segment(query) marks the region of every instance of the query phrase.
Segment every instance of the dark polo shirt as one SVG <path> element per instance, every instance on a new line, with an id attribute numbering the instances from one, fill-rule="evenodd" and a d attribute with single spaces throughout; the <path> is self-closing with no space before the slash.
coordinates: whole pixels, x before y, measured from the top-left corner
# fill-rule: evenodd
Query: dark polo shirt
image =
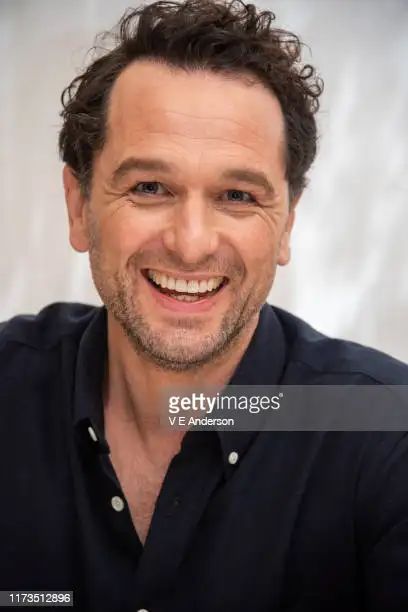
<path id="1" fill-rule="evenodd" d="M 54 303 L 34 315 L 19 315 L 0 325 L 0 590 L 74 590 L 75 609 L 93 612 L 270 612 L 281 610 L 299 612 L 408 611 L 408 438 L 404 432 L 188 432 L 170 465 L 157 501 L 145 547 L 139 541 L 120 485 L 110 461 L 109 449 L 105 440 L 101 392 L 106 353 L 106 308 L 73 303 Z M 264 305 L 256 332 L 230 384 L 408 384 L 408 366 L 380 352 L 351 342 L 326 337 L 300 319 L 279 308 Z"/>

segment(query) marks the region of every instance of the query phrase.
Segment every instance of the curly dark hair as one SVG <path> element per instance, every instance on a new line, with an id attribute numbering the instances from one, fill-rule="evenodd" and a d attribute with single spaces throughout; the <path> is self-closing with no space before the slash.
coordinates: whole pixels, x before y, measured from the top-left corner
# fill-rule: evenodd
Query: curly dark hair
<path id="1" fill-rule="evenodd" d="M 270 26 L 276 17 L 270 10 L 260 11 L 252 4 L 246 4 L 240 0 L 186 0 L 182 3 L 164 0 L 125 11 L 116 28 L 97 37 L 103 41 L 113 38 L 114 46 L 111 50 L 96 45 L 90 50 L 100 55 L 65 88 L 61 96 L 63 124 L 59 136 L 59 150 L 62 160 L 69 165 L 79 182 L 83 195 L 89 198 L 92 178 L 92 166 L 95 153 L 101 151 L 105 143 L 107 106 L 111 89 L 119 74 L 133 61 L 140 58 L 149 58 L 172 67 L 188 70 L 207 70 L 232 76 L 252 75 L 270 89 L 280 102 L 285 124 L 286 166 L 286 177 L 289 187 L 290 201 L 302 192 L 307 183 L 306 174 L 316 156 L 317 142 L 317 130 L 314 116 L 319 107 L 319 97 L 323 90 L 323 82 L 311 65 L 301 65 L 302 44 L 296 34 Z"/>

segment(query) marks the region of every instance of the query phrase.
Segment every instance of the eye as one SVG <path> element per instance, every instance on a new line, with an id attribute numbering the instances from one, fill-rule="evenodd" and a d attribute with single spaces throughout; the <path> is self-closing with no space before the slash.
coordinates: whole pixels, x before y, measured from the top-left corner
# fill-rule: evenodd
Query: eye
<path id="1" fill-rule="evenodd" d="M 156 181 L 144 181 L 138 183 L 128 191 L 132 194 L 153 196 L 158 195 L 164 195 L 157 192 L 157 187 L 163 185 Z M 229 199 L 230 202 L 237 203 L 257 204 L 257 200 L 251 193 L 235 189 L 231 189 L 226 191 L 223 193 L 232 194 L 232 199 Z M 247 196 L 248 199 L 243 199 L 242 196 Z"/>
<path id="2" fill-rule="evenodd" d="M 161 185 L 159 182 L 153 181 L 148 182 L 144 181 L 146 182 L 141 182 L 136 184 L 135 186 L 130 189 L 130 193 L 145 195 L 145 194 L 154 195 L 159 195 L 161 194 L 157 194 L 154 188 L 156 186 Z M 147 191 L 141 191 L 137 189 L 140 186 L 148 186 L 148 187 Z"/>
<path id="3" fill-rule="evenodd" d="M 229 190 L 228 190 L 224 193 L 228 193 L 233 194 L 232 202 L 236 202 L 239 203 L 243 202 L 252 203 L 256 203 L 257 201 L 256 199 L 251 193 L 239 190 L 233 189 Z M 249 200 L 244 200 L 239 197 L 240 194 L 244 194 L 248 196 L 249 196 Z"/>

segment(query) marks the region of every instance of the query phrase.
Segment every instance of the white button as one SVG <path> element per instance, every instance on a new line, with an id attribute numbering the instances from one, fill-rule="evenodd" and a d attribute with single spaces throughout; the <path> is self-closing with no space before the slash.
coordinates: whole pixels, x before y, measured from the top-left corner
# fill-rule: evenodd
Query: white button
<path id="1" fill-rule="evenodd" d="M 123 510 L 124 508 L 124 502 L 121 497 L 117 496 L 113 496 L 111 500 L 112 507 L 113 507 L 115 511 L 119 512 Z"/>
<path id="2" fill-rule="evenodd" d="M 232 464 L 232 465 L 237 463 L 239 456 L 237 452 L 233 451 L 229 454 L 228 459 L 229 463 Z"/>
<path id="3" fill-rule="evenodd" d="M 144 609 L 141 609 L 137 610 L 137 612 L 148 612 L 148 610 Z"/>
<path id="4" fill-rule="evenodd" d="M 98 441 L 98 439 L 94 430 L 90 425 L 88 428 L 88 430 L 89 434 L 93 441 L 96 442 Z"/>

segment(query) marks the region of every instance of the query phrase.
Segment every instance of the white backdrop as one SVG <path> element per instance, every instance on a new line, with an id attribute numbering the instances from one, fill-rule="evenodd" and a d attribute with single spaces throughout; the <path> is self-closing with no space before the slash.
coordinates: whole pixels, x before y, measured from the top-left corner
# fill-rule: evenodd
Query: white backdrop
<path id="1" fill-rule="evenodd" d="M 408 4 L 407 0 L 277 0 L 256 3 L 277 13 L 277 26 L 293 30 L 310 46 L 312 54 L 305 50 L 305 58 L 317 66 L 326 84 L 319 121 L 322 134 L 319 155 L 310 174 L 310 185 L 300 202 L 294 231 L 291 265 L 280 269 L 268 301 L 292 311 L 326 334 L 350 339 L 376 347 L 408 362 L 407 328 L 408 268 Z M 91 280 L 87 255 L 74 253 L 69 245 L 61 176 L 62 165 L 56 153 L 61 91 L 83 65 L 95 34 L 114 25 L 131 1 L 114 0 L 0 0 L 0 242 L 3 250 L 0 260 L 0 321 L 20 313 L 33 313 L 53 301 L 76 301 L 101 304 Z"/>

